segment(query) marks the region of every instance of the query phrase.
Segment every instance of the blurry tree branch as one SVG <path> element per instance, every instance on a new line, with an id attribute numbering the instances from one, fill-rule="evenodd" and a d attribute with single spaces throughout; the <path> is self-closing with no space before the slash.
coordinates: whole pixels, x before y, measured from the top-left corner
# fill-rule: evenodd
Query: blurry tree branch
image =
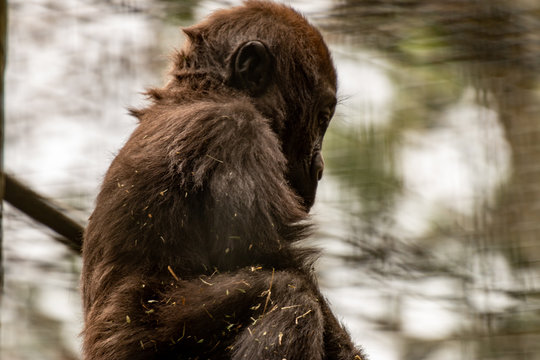
<path id="1" fill-rule="evenodd" d="M 10 175 L 4 173 L 5 183 L 5 194 L 4 199 L 9 203 L 26 214 L 30 217 L 52 229 L 60 235 L 57 239 L 68 246 L 71 249 L 77 252 L 81 252 L 82 242 L 82 236 L 84 229 L 84 224 L 80 221 L 73 218 L 67 215 L 70 211 L 37 193 Z"/>

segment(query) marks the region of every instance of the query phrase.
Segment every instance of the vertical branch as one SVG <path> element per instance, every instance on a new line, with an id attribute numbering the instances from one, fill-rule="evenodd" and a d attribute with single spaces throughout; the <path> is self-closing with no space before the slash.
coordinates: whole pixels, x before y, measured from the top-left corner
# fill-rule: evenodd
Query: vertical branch
<path id="1" fill-rule="evenodd" d="M 4 198 L 5 185 L 3 171 L 4 161 L 3 145 L 4 147 L 4 73 L 6 61 L 7 45 L 7 0 L 0 0 L 0 200 Z M 3 233 L 2 228 L 3 206 L 3 201 L 0 202 L 0 293 L 3 293 L 4 276 L 3 259 Z"/>

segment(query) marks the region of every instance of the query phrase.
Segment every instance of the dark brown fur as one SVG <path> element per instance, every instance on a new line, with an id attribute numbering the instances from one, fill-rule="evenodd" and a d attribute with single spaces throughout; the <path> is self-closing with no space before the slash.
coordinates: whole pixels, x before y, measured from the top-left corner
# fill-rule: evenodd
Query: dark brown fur
<path id="1" fill-rule="evenodd" d="M 132 113 L 140 119 L 140 124 L 115 159 L 108 170 L 84 239 L 82 285 L 85 317 L 84 359 L 358 359 L 361 355 L 329 309 L 312 276 L 311 264 L 312 252 L 292 245 L 307 236 L 310 228 L 308 216 L 322 168 L 317 161 L 323 136 L 335 105 L 335 72 L 327 49 L 319 33 L 295 12 L 287 7 L 267 2 L 249 1 L 244 6 L 218 12 L 202 23 L 185 30 L 189 38 L 187 45 L 175 57 L 171 81 L 162 89 L 149 90 L 152 105 Z M 248 88 L 240 85 L 238 71 L 234 66 L 235 49 L 255 38 L 265 44 L 259 47 L 273 56 L 269 79 Z"/>

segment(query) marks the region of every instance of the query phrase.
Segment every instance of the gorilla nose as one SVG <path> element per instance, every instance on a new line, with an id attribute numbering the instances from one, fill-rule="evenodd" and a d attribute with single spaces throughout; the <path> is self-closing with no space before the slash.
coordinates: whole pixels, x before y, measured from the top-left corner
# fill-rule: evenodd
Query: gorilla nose
<path id="1" fill-rule="evenodd" d="M 324 160 L 322 155 L 319 151 L 314 157 L 313 162 L 313 167 L 317 180 L 320 181 L 323 175 L 324 169 Z"/>

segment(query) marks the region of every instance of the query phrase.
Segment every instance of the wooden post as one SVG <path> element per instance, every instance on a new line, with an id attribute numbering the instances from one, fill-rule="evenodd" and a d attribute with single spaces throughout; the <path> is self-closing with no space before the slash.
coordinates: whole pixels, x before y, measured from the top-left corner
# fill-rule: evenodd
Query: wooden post
<path id="1" fill-rule="evenodd" d="M 4 159 L 3 147 L 4 145 L 4 72 L 6 63 L 7 43 L 7 0 L 0 0 L 0 200 L 4 199 L 5 185 L 3 173 Z M 0 201 L 0 294 L 0 302 L 3 295 L 4 274 L 3 259 L 3 236 L 2 225 L 3 207 L 2 205 L 3 201 Z"/>

